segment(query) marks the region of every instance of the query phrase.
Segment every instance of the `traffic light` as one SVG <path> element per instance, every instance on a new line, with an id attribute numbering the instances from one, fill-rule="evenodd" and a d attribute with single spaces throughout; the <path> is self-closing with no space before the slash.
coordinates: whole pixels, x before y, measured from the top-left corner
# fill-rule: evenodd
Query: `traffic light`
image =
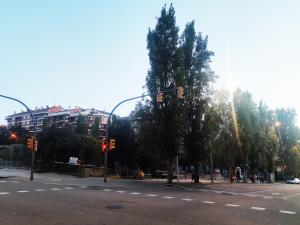
<path id="1" fill-rule="evenodd" d="M 184 90 L 182 86 L 179 86 L 177 89 L 177 98 L 184 98 Z"/>
<path id="2" fill-rule="evenodd" d="M 158 92 L 156 97 L 156 101 L 159 103 L 162 103 L 164 98 L 163 93 L 164 92 Z"/>
<path id="3" fill-rule="evenodd" d="M 101 146 L 102 148 L 102 152 L 105 152 L 106 150 L 106 145 L 107 147 L 106 143 L 106 139 L 104 137 L 102 140 L 102 146 Z"/>
<path id="4" fill-rule="evenodd" d="M 115 149 L 115 139 L 110 139 L 109 146 L 110 151 L 111 150 Z"/>
<path id="5" fill-rule="evenodd" d="M 27 139 L 27 148 L 33 150 L 34 148 L 34 139 L 35 138 L 31 137 Z"/>

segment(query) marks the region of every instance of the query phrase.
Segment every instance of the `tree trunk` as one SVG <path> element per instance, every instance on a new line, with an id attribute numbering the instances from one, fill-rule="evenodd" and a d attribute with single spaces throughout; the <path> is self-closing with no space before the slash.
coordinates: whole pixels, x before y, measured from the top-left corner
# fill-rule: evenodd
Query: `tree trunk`
<path id="1" fill-rule="evenodd" d="M 194 181 L 195 183 L 199 183 L 199 165 L 200 164 L 196 163 L 194 165 L 194 172 L 193 177 L 194 175 Z"/>
<path id="2" fill-rule="evenodd" d="M 167 184 L 172 184 L 173 178 L 173 168 L 174 164 L 173 160 L 169 161 L 169 159 L 167 163 L 168 171 Z"/>

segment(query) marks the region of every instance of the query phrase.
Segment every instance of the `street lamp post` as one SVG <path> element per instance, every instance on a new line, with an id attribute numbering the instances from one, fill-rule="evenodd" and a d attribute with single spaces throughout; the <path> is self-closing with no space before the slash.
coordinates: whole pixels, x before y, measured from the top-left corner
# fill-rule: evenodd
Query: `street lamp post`
<path id="1" fill-rule="evenodd" d="M 28 106 L 26 104 L 19 100 L 15 98 L 9 97 L 4 95 L 0 95 L 0 97 L 1 97 L 11 100 L 15 101 L 23 105 L 29 112 L 34 124 L 34 140 L 36 140 L 36 132 L 37 134 L 36 127 L 36 121 L 35 117 L 34 117 L 32 112 Z M 31 167 L 30 178 L 31 182 L 33 180 L 34 170 L 35 155 L 35 151 L 33 149 L 32 154 L 32 158 Z"/>

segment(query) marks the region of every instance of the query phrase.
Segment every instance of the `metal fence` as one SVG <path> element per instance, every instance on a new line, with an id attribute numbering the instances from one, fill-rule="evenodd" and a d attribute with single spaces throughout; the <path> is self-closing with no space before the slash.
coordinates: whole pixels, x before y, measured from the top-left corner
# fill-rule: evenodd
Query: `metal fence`
<path id="1" fill-rule="evenodd" d="M 0 168 L 19 168 L 26 169 L 30 168 L 30 162 L 22 161 L 18 161 L 2 160 L 0 158 Z"/>

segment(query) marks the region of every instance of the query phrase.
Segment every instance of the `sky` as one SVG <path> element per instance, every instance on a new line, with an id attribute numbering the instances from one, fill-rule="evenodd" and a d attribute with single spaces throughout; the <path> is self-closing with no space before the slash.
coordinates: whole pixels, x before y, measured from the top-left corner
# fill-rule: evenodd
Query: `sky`
<path id="1" fill-rule="evenodd" d="M 172 2 L 176 12 L 176 20 L 181 33 L 188 22 L 194 20 L 196 31 L 208 36 L 208 48 L 216 53 L 210 66 L 219 77 L 214 85 L 217 89 L 228 84 L 229 77 L 234 85 L 250 92 L 256 102 L 262 100 L 272 109 L 279 107 L 293 107 L 300 114 L 299 88 L 300 82 L 300 69 L 297 55 L 300 51 L 300 16 L 299 12 L 300 0 L 268 0 L 262 1 L 214 0 L 210 1 L 194 0 L 175 0 L 171 1 L 151 0 L 91 0 L 87 1 L 77 0 L 47 0 L 43 1 L 3 0 L 0 5 L 0 94 L 20 99 L 31 108 L 60 105 L 66 108 L 80 106 L 84 108 L 92 108 L 109 111 L 121 100 L 139 95 L 145 92 L 143 88 L 149 65 L 146 37 L 149 29 L 153 29 L 165 3 L 168 7 Z M 23 107 L 17 103 L 0 98 L 0 124 L 6 124 L 5 116 L 22 111 Z M 121 106 L 115 113 L 123 116 L 128 115 L 137 102 L 130 102 Z"/>

